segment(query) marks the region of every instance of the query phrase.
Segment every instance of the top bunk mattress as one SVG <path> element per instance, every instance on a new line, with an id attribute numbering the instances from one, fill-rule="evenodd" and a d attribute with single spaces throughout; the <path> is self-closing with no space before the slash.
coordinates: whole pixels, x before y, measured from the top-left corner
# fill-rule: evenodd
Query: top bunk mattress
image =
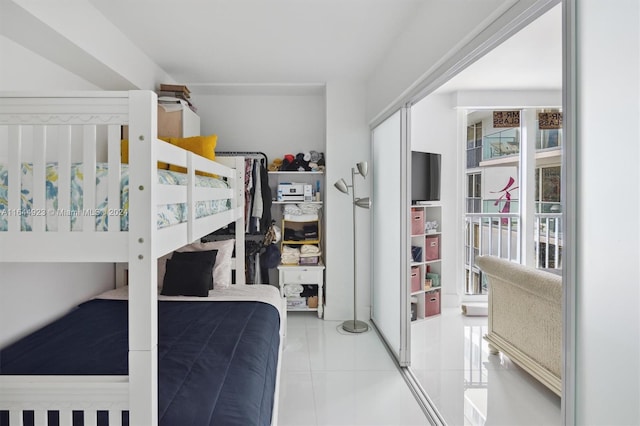
<path id="1" fill-rule="evenodd" d="M 121 193 L 120 208 L 116 211 L 108 210 L 108 163 L 96 163 L 96 206 L 83 206 L 83 163 L 73 163 L 71 171 L 71 181 L 70 208 L 66 210 L 58 209 L 58 163 L 46 163 L 46 208 L 41 210 L 33 209 L 33 169 L 30 163 L 22 163 L 21 196 L 21 207 L 19 211 L 8 211 L 8 170 L 5 164 L 0 164 L 0 231 L 7 231 L 8 225 L 7 216 L 12 215 L 21 215 L 21 231 L 32 231 L 32 219 L 34 215 L 46 216 L 46 231 L 57 231 L 59 215 L 69 216 L 72 231 L 82 231 L 83 216 L 90 215 L 95 217 L 95 231 L 107 231 L 109 218 L 120 219 L 120 230 L 128 231 L 129 185 L 129 166 L 122 163 L 120 185 Z M 180 204 L 160 205 L 157 212 L 157 227 L 161 228 L 187 221 L 188 209 L 185 203 Z M 221 200 L 201 201 L 196 204 L 196 218 L 204 217 L 231 209 L 231 200 Z M 167 170 L 157 169 L 158 183 L 168 185 L 187 185 L 187 174 Z M 224 179 L 196 175 L 196 186 L 215 188 L 230 188 Z"/>

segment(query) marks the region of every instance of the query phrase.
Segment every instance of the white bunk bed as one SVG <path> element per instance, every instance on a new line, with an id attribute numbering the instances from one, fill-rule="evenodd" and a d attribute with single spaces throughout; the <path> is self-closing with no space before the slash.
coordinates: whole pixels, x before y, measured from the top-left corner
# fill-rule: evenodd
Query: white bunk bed
<path id="1" fill-rule="evenodd" d="M 157 134 L 157 97 L 150 91 L 124 92 L 0 93 L 0 128 L 6 131 L 7 151 L 0 150 L 0 164 L 5 164 L 8 180 L 4 230 L 0 234 L 0 262 L 108 262 L 128 266 L 128 316 L 137 320 L 128 322 L 128 375 L 112 376 L 0 376 L 0 410 L 9 411 L 10 425 L 22 425 L 24 410 L 33 410 L 36 424 L 46 424 L 47 411 L 58 411 L 60 424 L 71 424 L 72 410 L 84 411 L 84 424 L 96 424 L 96 409 L 109 411 L 109 425 L 121 425 L 123 411 L 128 411 L 130 425 L 154 425 L 158 423 L 158 308 L 157 259 L 231 223 L 236 221 L 236 284 L 244 284 L 244 218 L 244 161 L 242 157 L 226 157 L 211 161 L 158 139 Z M 128 227 L 124 230 L 120 220 L 108 220 L 108 229 L 96 230 L 96 217 L 89 214 L 76 217 L 82 222 L 81 230 L 71 228 L 69 215 L 58 213 L 70 210 L 71 171 L 78 135 L 81 140 L 84 177 L 82 193 L 84 206 L 96 206 L 96 165 L 102 161 L 107 163 L 108 199 L 107 212 L 121 212 L 121 128 L 129 125 L 129 183 Z M 187 203 L 187 217 L 184 222 L 161 228 L 157 226 L 157 205 Z M 157 165 L 159 161 L 187 168 L 187 185 L 166 185 L 158 183 Z M 46 191 L 47 163 L 58 163 L 58 197 L 55 213 L 47 208 Z M 23 163 L 33 165 L 33 197 L 29 213 L 23 211 L 20 183 Z M 230 200 L 229 209 L 207 216 L 197 218 L 195 204 L 207 200 Z M 217 175 L 228 182 L 229 189 L 196 187 L 196 171 Z M 277 418 L 277 398 L 278 384 L 277 380 L 272 422 Z M 29 230 L 21 222 L 25 213 L 32 217 Z M 281 356 L 284 319 L 281 315 L 281 340 L 279 350 Z M 106 139 L 106 149 L 101 146 L 100 134 Z M 121 267 L 117 279 L 122 282 Z"/>

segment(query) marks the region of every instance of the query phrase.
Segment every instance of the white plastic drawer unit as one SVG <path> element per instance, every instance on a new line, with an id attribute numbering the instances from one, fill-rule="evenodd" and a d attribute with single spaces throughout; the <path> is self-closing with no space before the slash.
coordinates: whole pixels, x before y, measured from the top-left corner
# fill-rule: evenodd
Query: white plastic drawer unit
<path id="1" fill-rule="evenodd" d="M 318 271 L 314 270 L 307 270 L 299 268 L 295 268 L 295 270 L 288 270 L 283 272 L 283 282 L 287 284 L 317 284 L 319 280 L 318 277 Z M 322 273 L 321 269 L 319 273 Z"/>
<path id="2" fill-rule="evenodd" d="M 294 310 L 299 311 L 303 310 L 312 311 L 317 311 L 318 317 L 322 319 L 323 315 L 324 298 L 323 296 L 324 274 L 324 265 L 320 264 L 315 266 L 296 266 L 278 265 L 279 275 L 279 285 L 282 298 L 286 297 L 285 288 L 292 285 L 309 285 L 317 287 L 317 298 L 315 303 L 311 305 L 306 305 L 303 307 L 288 306 L 288 310 Z"/>

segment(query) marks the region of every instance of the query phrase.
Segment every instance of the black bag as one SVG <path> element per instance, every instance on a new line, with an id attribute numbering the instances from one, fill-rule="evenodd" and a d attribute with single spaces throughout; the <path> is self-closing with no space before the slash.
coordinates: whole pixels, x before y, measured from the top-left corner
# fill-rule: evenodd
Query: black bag
<path id="1" fill-rule="evenodd" d="M 413 262 L 421 262 L 422 260 L 422 247 L 418 246 L 412 246 L 411 249 L 411 251 Z"/>
<path id="2" fill-rule="evenodd" d="M 274 268 L 278 266 L 281 258 L 280 251 L 277 244 L 269 244 L 266 248 L 264 253 L 260 257 L 261 263 L 263 268 L 269 269 Z"/>

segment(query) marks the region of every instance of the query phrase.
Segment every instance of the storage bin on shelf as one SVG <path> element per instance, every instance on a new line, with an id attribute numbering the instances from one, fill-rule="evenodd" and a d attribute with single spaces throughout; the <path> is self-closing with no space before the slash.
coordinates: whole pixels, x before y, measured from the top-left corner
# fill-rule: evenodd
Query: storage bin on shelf
<path id="1" fill-rule="evenodd" d="M 411 235 L 417 235 L 424 234 L 424 229 L 425 224 L 424 219 L 424 213 L 423 209 L 411 208 Z"/>
<path id="2" fill-rule="evenodd" d="M 411 270 L 411 292 L 414 293 L 420 291 L 422 286 L 421 285 L 420 267 L 412 267 Z"/>
<path id="3" fill-rule="evenodd" d="M 306 308 L 307 306 L 307 302 L 306 298 L 302 297 L 287 297 L 287 308 L 290 309 L 299 309 Z"/>
<path id="4" fill-rule="evenodd" d="M 437 291 L 433 291 L 425 293 L 425 317 L 427 317 L 440 314 L 440 290 L 435 290 Z"/>
<path id="5" fill-rule="evenodd" d="M 440 259 L 440 235 L 427 235 L 425 238 L 425 250 L 424 254 L 425 258 L 425 261 L 431 261 Z"/>
<path id="6" fill-rule="evenodd" d="M 307 255 L 301 254 L 299 260 L 299 265 L 316 265 L 320 262 L 320 258 L 319 253 L 317 254 L 311 255 Z"/>

